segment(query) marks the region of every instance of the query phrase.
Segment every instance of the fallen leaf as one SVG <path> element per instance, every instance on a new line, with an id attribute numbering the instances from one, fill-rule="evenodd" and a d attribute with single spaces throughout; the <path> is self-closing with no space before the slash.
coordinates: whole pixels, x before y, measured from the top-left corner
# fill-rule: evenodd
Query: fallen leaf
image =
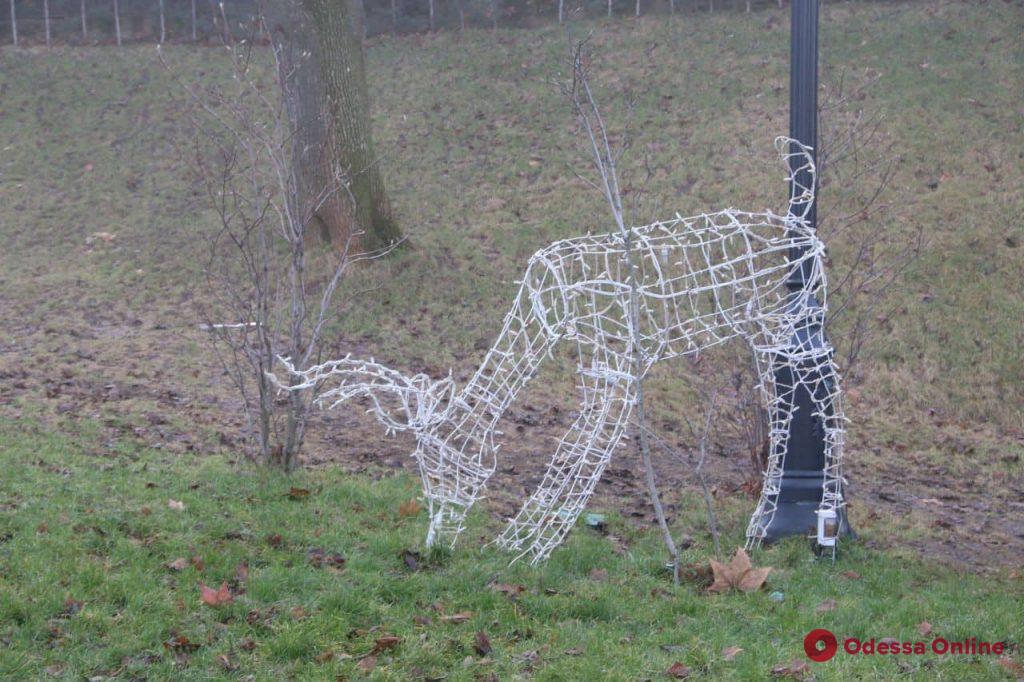
<path id="1" fill-rule="evenodd" d="M 251 651 L 255 649 L 256 645 L 255 641 L 251 638 L 242 638 L 238 645 L 243 651 Z"/>
<path id="2" fill-rule="evenodd" d="M 371 656 L 375 656 L 380 653 L 397 647 L 402 640 L 400 637 L 392 635 L 384 635 L 376 640 L 373 650 L 368 654 Z"/>
<path id="3" fill-rule="evenodd" d="M 805 661 L 795 660 L 787 664 L 781 664 L 772 668 L 771 675 L 778 677 L 788 677 L 797 680 L 803 680 L 805 675 L 808 670 L 808 665 Z"/>
<path id="4" fill-rule="evenodd" d="M 852 580 L 859 580 L 862 576 L 855 571 L 849 570 L 841 573 L 842 576 Z"/>
<path id="5" fill-rule="evenodd" d="M 237 565 L 235 573 L 235 577 L 236 581 L 240 582 L 247 582 L 249 575 L 249 568 L 247 562 L 244 560 Z"/>
<path id="6" fill-rule="evenodd" d="M 413 619 L 414 624 L 422 626 L 429 626 L 433 624 L 433 620 L 431 617 L 422 615 L 414 615 L 412 621 Z"/>
<path id="7" fill-rule="evenodd" d="M 216 659 L 219 665 L 225 670 L 230 672 L 235 671 L 239 668 L 239 665 L 226 654 L 219 654 Z"/>
<path id="8" fill-rule="evenodd" d="M 399 517 L 410 517 L 418 515 L 422 508 L 418 501 L 415 499 L 411 499 L 399 505 L 398 511 Z"/>
<path id="9" fill-rule="evenodd" d="M 918 632 L 923 636 L 927 636 L 931 633 L 933 628 L 931 624 L 927 621 L 923 621 L 917 625 Z"/>
<path id="10" fill-rule="evenodd" d="M 318 568 L 324 566 L 337 569 L 343 568 L 347 561 L 345 557 L 339 553 L 335 552 L 328 552 L 321 548 L 311 548 L 307 553 L 307 559 L 311 565 Z"/>
<path id="11" fill-rule="evenodd" d="M 523 585 L 498 583 L 492 585 L 491 589 L 497 592 L 504 594 L 510 598 L 515 599 L 526 590 Z"/>
<path id="12" fill-rule="evenodd" d="M 574 647 L 566 650 L 562 653 L 569 656 L 580 656 L 584 653 L 582 649 Z"/>
<path id="13" fill-rule="evenodd" d="M 191 642 L 185 635 L 175 635 L 163 643 L 164 648 L 170 651 L 190 653 L 199 649 L 201 645 Z"/>
<path id="14" fill-rule="evenodd" d="M 203 572 L 205 569 L 205 563 L 202 557 L 198 555 L 194 555 L 190 560 L 190 564 L 194 567 L 196 571 Z"/>
<path id="15" fill-rule="evenodd" d="M 469 621 L 473 616 L 472 612 L 461 612 L 446 616 L 441 616 L 440 619 L 442 622 L 458 624 Z"/>
<path id="16" fill-rule="evenodd" d="M 333 660 L 334 656 L 334 652 L 330 650 L 327 650 L 314 657 L 315 662 L 322 664 Z"/>
<path id="17" fill-rule="evenodd" d="M 1005 669 L 1010 675 L 1014 676 L 1018 679 L 1024 678 L 1024 666 L 1020 662 L 1016 661 L 1009 655 L 1003 655 L 998 660 L 999 665 Z"/>
<path id="18" fill-rule="evenodd" d="M 837 603 L 835 599 L 827 599 L 818 604 L 815 608 L 815 613 L 819 614 L 834 610 L 836 609 Z"/>
<path id="19" fill-rule="evenodd" d="M 305 619 L 309 615 L 304 607 L 300 605 L 291 608 L 289 612 L 293 620 L 301 620 Z"/>
<path id="20" fill-rule="evenodd" d="M 683 679 L 689 677 L 691 673 L 691 669 L 679 661 L 675 662 L 666 670 L 666 674 L 670 677 L 676 679 Z"/>
<path id="21" fill-rule="evenodd" d="M 275 533 L 267 536 L 266 541 L 268 545 L 275 548 L 280 547 L 283 543 L 283 537 L 279 534 Z"/>
<path id="22" fill-rule="evenodd" d="M 295 487 L 291 487 L 287 495 L 287 497 L 293 500 L 298 500 L 306 498 L 310 495 L 310 490 L 302 488 Z"/>
<path id="23" fill-rule="evenodd" d="M 64 663 L 55 663 L 44 668 L 44 672 L 51 676 L 60 677 L 65 667 Z"/>
<path id="24" fill-rule="evenodd" d="M 732 661 L 737 655 L 743 651 L 743 649 L 737 646 L 731 646 L 723 649 L 722 652 L 722 656 L 725 661 Z"/>
<path id="25" fill-rule="evenodd" d="M 184 557 L 180 557 L 165 564 L 166 568 L 176 571 L 182 571 L 189 567 L 189 561 Z"/>
<path id="26" fill-rule="evenodd" d="M 181 501 L 172 499 L 168 499 L 168 508 L 178 511 L 185 511 L 185 504 Z"/>
<path id="27" fill-rule="evenodd" d="M 707 590 L 711 592 L 726 592 L 734 588 L 746 593 L 760 589 L 764 584 L 772 568 L 768 567 L 756 568 L 752 567 L 749 557 L 743 548 L 738 548 L 728 564 L 723 564 L 713 559 L 709 560 L 714 580 L 713 584 Z"/>
<path id="28" fill-rule="evenodd" d="M 479 656 L 487 656 L 492 650 L 492 645 L 486 633 L 482 631 L 478 631 L 475 635 L 474 640 L 474 649 Z"/>
<path id="29" fill-rule="evenodd" d="M 217 607 L 230 604 L 235 600 L 230 592 L 226 581 L 221 584 L 219 589 L 214 589 L 200 582 L 199 585 L 201 601 L 205 604 L 212 607 Z"/>
<path id="30" fill-rule="evenodd" d="M 598 582 L 602 582 L 608 579 L 608 570 L 601 568 L 595 568 L 590 571 L 589 575 L 589 579 Z"/>
<path id="31" fill-rule="evenodd" d="M 368 674 L 374 670 L 376 666 L 377 661 L 376 656 L 370 655 L 363 658 L 357 663 L 357 667 L 363 672 Z"/>

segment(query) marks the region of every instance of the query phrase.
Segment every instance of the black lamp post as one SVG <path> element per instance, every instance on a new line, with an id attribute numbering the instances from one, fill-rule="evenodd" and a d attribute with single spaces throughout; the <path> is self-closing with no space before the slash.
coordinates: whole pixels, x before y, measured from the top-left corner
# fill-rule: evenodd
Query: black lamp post
<path id="1" fill-rule="evenodd" d="M 810 386 L 795 382 L 793 370 L 781 361 L 775 370 L 776 385 L 781 395 L 789 394 L 796 408 L 791 420 L 777 509 L 763 539 L 769 542 L 790 536 L 809 536 L 817 529 L 816 511 L 823 497 L 825 433 L 823 420 L 815 414 L 811 391 L 816 388 L 825 392 L 836 377 L 822 376 Z M 816 150 L 817 146 L 818 36 L 819 0 L 792 0 L 791 12 L 790 137 Z M 824 313 L 812 295 L 810 310 L 793 337 L 792 344 L 801 351 L 819 351 L 818 356 L 831 353 L 823 328 Z M 791 273 L 787 286 L 792 293 L 816 284 L 808 281 L 812 277 L 811 264 L 809 260 Z M 802 195 L 796 185 L 810 186 L 811 178 L 808 171 L 801 171 L 791 189 L 791 197 Z M 844 509 L 838 509 L 839 533 L 850 533 Z M 812 228 L 816 227 L 816 207 L 813 202 L 805 218 Z M 795 169 L 802 164 L 799 154 L 790 157 Z M 792 261 L 802 255 L 798 247 L 789 254 Z"/>

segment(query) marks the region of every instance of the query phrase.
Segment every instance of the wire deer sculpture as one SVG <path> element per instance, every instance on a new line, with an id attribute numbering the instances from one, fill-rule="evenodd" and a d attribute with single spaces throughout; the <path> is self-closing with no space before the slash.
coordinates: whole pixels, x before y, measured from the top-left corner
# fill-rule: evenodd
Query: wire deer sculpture
<path id="1" fill-rule="evenodd" d="M 282 358 L 293 379 L 287 390 L 305 390 L 329 380 L 339 382 L 319 395 L 318 402 L 329 408 L 355 398 L 369 398 L 372 411 L 389 432 L 412 431 L 418 444 L 414 452 L 430 511 L 426 545 L 453 545 L 464 527 L 465 517 L 495 470 L 499 445 L 493 441 L 498 421 L 560 342 L 576 343 L 581 411 L 552 454 L 543 480 L 495 542 L 535 565 L 547 558 L 573 527 L 623 436 L 635 403 L 634 339 L 639 338 L 644 375 L 656 363 L 691 354 L 738 337 L 747 342 L 757 359 L 761 392 L 770 415 L 770 449 L 760 500 L 747 529 L 748 545 L 758 545 L 775 513 L 796 389 L 809 390 L 825 440 L 825 475 L 821 510 L 836 510 L 843 505 L 841 467 L 844 427 L 837 373 L 828 344 L 806 342 L 823 324 L 825 287 L 822 259 L 825 247 L 804 220 L 814 192 L 814 161 L 807 148 L 785 137 L 775 142 L 794 182 L 787 216 L 730 209 L 633 228 L 633 253 L 640 282 L 639 334 L 630 333 L 628 320 L 630 287 L 621 234 L 592 235 L 556 241 L 531 257 L 500 334 L 471 379 L 459 390 L 450 376 L 435 380 L 421 373 L 411 377 L 375 362 L 346 357 L 298 372 Z M 798 267 L 811 274 L 795 291 L 787 282 Z M 787 367 L 791 380 L 782 385 L 777 379 L 779 366 Z M 806 187 L 794 183 L 799 173 L 812 179 Z M 811 306 L 817 291 L 822 300 Z"/>

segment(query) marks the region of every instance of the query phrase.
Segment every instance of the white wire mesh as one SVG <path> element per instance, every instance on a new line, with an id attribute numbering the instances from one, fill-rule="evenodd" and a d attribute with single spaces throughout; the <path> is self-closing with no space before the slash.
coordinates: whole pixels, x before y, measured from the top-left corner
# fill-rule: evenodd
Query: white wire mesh
<path id="1" fill-rule="evenodd" d="M 795 187 L 788 216 L 728 210 L 659 222 L 632 230 L 632 247 L 639 284 L 639 311 L 634 330 L 629 318 L 630 286 L 625 244 L 620 234 L 591 235 L 555 242 L 532 256 L 499 336 L 470 381 L 457 392 L 450 376 L 435 383 L 423 374 L 409 378 L 374 362 L 345 358 L 293 374 L 292 390 L 313 387 L 332 377 L 340 382 L 320 394 L 318 401 L 331 407 L 360 395 L 372 399 L 371 410 L 390 431 L 411 430 L 418 440 L 415 453 L 431 515 L 426 544 L 455 544 L 467 514 L 495 469 L 498 446 L 493 442 L 496 424 L 557 343 L 568 340 L 577 344 L 582 407 L 579 417 L 558 444 L 541 483 L 495 541 L 536 565 L 561 543 L 585 507 L 625 431 L 636 397 L 636 383 L 654 364 L 742 337 L 758 357 L 761 391 L 771 416 L 770 453 L 761 497 L 747 530 L 748 545 L 758 545 L 776 510 L 789 428 L 798 390 L 809 390 L 825 435 L 825 479 L 821 509 L 838 509 L 842 504 L 841 458 L 844 428 L 837 373 L 820 328 L 825 309 L 825 276 L 821 265 L 824 247 L 804 221 L 813 193 L 814 163 L 807 149 L 785 138 L 776 141 Z M 792 290 L 786 282 L 798 267 L 810 273 L 806 286 Z M 640 377 L 631 369 L 634 343 L 638 343 L 643 367 Z M 809 187 L 795 183 L 796 175 L 812 178 Z M 392 411 L 380 400 L 388 395 L 397 405 Z M 777 376 L 792 378 L 782 385 Z"/>

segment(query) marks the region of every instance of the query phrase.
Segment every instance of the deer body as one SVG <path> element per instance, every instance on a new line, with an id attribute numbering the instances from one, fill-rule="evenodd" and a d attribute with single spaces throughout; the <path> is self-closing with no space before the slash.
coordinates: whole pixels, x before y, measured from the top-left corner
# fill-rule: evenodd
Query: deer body
<path id="1" fill-rule="evenodd" d="M 467 514 L 496 467 L 495 426 L 557 344 L 574 343 L 577 350 L 581 413 L 555 449 L 542 482 L 497 539 L 498 544 L 536 563 L 547 557 L 574 525 L 623 435 L 636 399 L 636 384 L 655 363 L 693 353 L 740 336 L 750 345 L 759 361 L 763 393 L 771 418 L 771 451 L 760 503 L 747 533 L 753 543 L 760 539 L 775 507 L 792 406 L 792 387 L 776 387 L 772 367 L 782 361 L 793 369 L 796 382 L 811 381 L 809 370 L 827 368 L 831 384 L 812 387 L 826 435 L 826 488 L 822 506 L 842 504 L 838 460 L 842 443 L 842 418 L 830 348 L 812 348 L 794 342 L 807 328 L 814 288 L 825 283 L 820 261 L 825 247 L 799 217 L 728 210 L 634 228 L 631 239 L 636 285 L 630 280 L 626 246 L 620 234 L 587 236 L 555 242 L 532 256 L 501 332 L 476 372 L 458 392 L 449 377 L 436 383 L 422 375 L 410 379 L 376 364 L 347 358 L 303 372 L 300 388 L 314 385 L 333 375 L 342 383 L 322 396 L 339 402 L 361 394 L 373 397 L 375 412 L 390 429 L 412 429 L 417 439 L 416 457 L 431 512 L 427 544 L 455 543 Z M 786 284 L 797 267 L 811 273 L 808 287 L 794 290 Z M 404 415 L 396 416 L 377 400 L 385 393 L 397 398 Z"/>

